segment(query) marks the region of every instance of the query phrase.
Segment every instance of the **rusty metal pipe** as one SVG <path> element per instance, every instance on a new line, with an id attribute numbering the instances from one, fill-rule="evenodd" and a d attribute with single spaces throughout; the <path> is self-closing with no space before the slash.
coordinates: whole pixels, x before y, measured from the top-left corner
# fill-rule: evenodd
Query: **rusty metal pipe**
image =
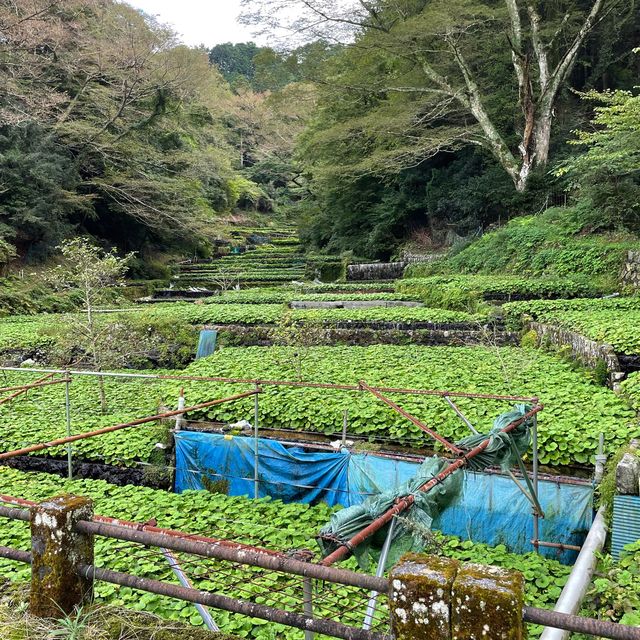
<path id="1" fill-rule="evenodd" d="M 353 536 L 348 542 L 344 543 L 324 559 L 321 564 L 328 566 L 347 557 L 353 548 L 357 546 L 384 526 L 395 516 L 409 508 L 415 501 L 413 494 L 398 500 L 396 504 L 362 530 Z M 426 492 L 457 470 L 466 465 L 468 460 L 478 455 L 489 445 L 490 439 L 488 438 L 476 447 L 460 457 L 422 486 L 419 491 Z M 508 433 L 543 409 L 543 405 L 536 405 L 521 418 L 509 424 L 500 431 Z"/>
<path id="2" fill-rule="evenodd" d="M 203 403 L 177 410 L 166 412 L 124 423 L 51 441 L 32 445 L 16 450 L 0 454 L 0 460 L 3 460 L 30 453 L 101 435 L 126 428 L 140 425 L 166 418 L 173 417 L 191 411 L 197 410 L 248 397 L 261 392 L 258 390 L 254 390 L 244 393 Z"/>
<path id="3" fill-rule="evenodd" d="M 15 561 L 20 562 L 27 564 L 31 564 L 31 553 L 29 552 L 17 550 L 9 547 L 0 546 L 0 557 Z"/>
<path id="4" fill-rule="evenodd" d="M 344 636 L 335 634 L 337 623 L 326 620 L 318 620 L 247 602 L 192 589 L 183 592 L 183 587 L 85 565 L 81 570 L 87 575 L 99 580 L 192 602 L 197 602 L 217 608 L 224 609 L 250 616 L 263 618 L 262 614 L 268 614 L 263 619 L 303 629 L 309 629 L 330 635 L 356 640 L 389 640 L 389 636 L 377 633 L 367 632 L 342 625 L 348 633 L 361 631 L 364 635 L 355 635 Z M 615 640 L 640 640 L 640 628 L 627 625 L 532 607 L 524 606 L 522 613 L 524 622 Z M 27 564 L 31 564 L 31 553 L 0 546 L 0 557 Z M 194 593 L 208 599 L 203 602 L 191 598 Z M 303 623 L 305 626 L 299 626 L 293 622 Z M 322 630 L 318 629 L 317 624 L 322 624 Z M 331 628 L 322 623 L 327 623 Z"/>
<path id="5" fill-rule="evenodd" d="M 45 382 L 56 374 L 50 374 L 32 383 L 27 384 L 4 387 L 0 388 L 0 392 L 6 392 L 18 390 L 27 390 L 31 388 L 42 386 L 46 386 L 46 384 L 56 384 L 60 382 L 64 382 L 65 380 L 56 381 L 50 382 Z"/>
<path id="6" fill-rule="evenodd" d="M 175 530 L 163 528 L 148 524 L 135 522 L 106 516 L 94 515 L 93 521 L 133 529 L 137 531 L 145 531 L 153 533 L 163 534 L 168 536 L 211 544 L 215 544 L 238 550 L 246 550 L 259 552 L 263 554 L 279 557 L 289 557 L 281 552 L 257 547 L 228 540 L 187 533 Z M 12 509 L 0 505 L 0 517 L 6 517 L 10 519 L 29 520 L 29 510 Z M 6 495 L 0 493 L 0 501 L 29 508 L 36 505 L 36 502 Z"/>
<path id="7" fill-rule="evenodd" d="M 523 607 L 523 620 L 527 622 L 576 633 L 580 633 L 615 640 L 640 640 L 640 627 L 636 627 L 613 622 L 595 619 L 531 607 Z"/>
<path id="8" fill-rule="evenodd" d="M 580 551 L 582 547 L 580 546 L 562 543 L 557 543 L 539 540 L 531 540 L 531 544 L 537 547 L 545 547 L 563 550 L 567 550 Z"/>
<path id="9" fill-rule="evenodd" d="M 312 631 L 347 640 L 390 640 L 390 636 L 380 633 L 365 631 L 331 620 L 310 618 L 304 615 L 286 611 L 260 604 L 163 582 L 90 566 L 82 566 L 81 573 L 88 578 L 92 576 L 99 580 L 178 599 L 265 620 L 295 628 Z"/>
<path id="10" fill-rule="evenodd" d="M 28 522 L 30 519 L 30 513 L 28 509 L 23 509 L 8 507 L 0 505 L 0 516 L 8 519 L 17 520 Z"/>
<path id="11" fill-rule="evenodd" d="M 282 554 L 277 556 L 264 553 L 260 549 L 242 548 L 244 549 L 231 548 L 220 543 L 202 542 L 182 537 L 136 530 L 130 528 L 93 521 L 79 521 L 75 529 L 84 533 L 157 547 L 166 548 L 180 552 L 258 567 L 274 571 L 293 574 L 386 593 L 389 589 L 387 581 L 373 576 L 301 561 Z"/>
<path id="12" fill-rule="evenodd" d="M 459 455 L 462 451 L 461 449 L 427 426 L 404 409 L 385 396 L 378 390 L 369 386 L 365 381 L 360 381 L 360 386 L 371 393 L 388 406 L 411 422 L 455 454 Z"/>
<path id="13" fill-rule="evenodd" d="M 24 393 L 33 388 L 37 388 L 53 384 L 58 384 L 68 381 L 66 380 L 61 380 L 51 381 L 47 382 L 47 380 L 56 374 L 50 374 L 40 379 L 35 382 L 21 387 L 16 391 L 10 395 L 4 398 L 0 399 L 0 405 L 7 403 Z"/>

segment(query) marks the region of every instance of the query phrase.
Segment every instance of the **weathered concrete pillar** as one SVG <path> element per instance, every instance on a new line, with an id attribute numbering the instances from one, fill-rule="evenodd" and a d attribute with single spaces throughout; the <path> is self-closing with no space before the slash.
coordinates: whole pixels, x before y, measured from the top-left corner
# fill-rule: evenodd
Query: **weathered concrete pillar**
<path id="1" fill-rule="evenodd" d="M 634 453 L 625 453 L 616 468 L 615 474 L 616 480 L 616 490 L 618 494 L 627 495 L 638 495 L 640 488 L 640 458 Z"/>
<path id="2" fill-rule="evenodd" d="M 459 566 L 457 561 L 440 557 L 418 554 L 408 554 L 401 559 L 399 564 L 394 567 L 390 574 L 391 588 L 390 605 L 393 630 L 396 640 L 451 640 L 451 624 L 450 617 L 452 588 Z"/>
<path id="3" fill-rule="evenodd" d="M 93 595 L 93 580 L 81 577 L 79 573 L 79 565 L 93 565 L 94 557 L 93 536 L 79 533 L 73 529 L 78 520 L 90 520 L 93 515 L 93 506 L 91 501 L 85 498 L 67 495 L 50 499 L 31 508 L 32 562 L 32 573 L 30 603 L 31 615 L 48 618 L 60 618 L 72 612 L 75 608 L 91 602 Z"/>
<path id="4" fill-rule="evenodd" d="M 465 564 L 459 570 L 453 585 L 451 618 L 452 626 L 452 640 L 521 640 L 526 636 L 523 625 L 522 616 L 524 601 L 524 580 L 521 573 L 493 566 L 476 564 Z"/>
<path id="5" fill-rule="evenodd" d="M 403 557 L 390 573 L 390 606 L 393 631 L 397 640 L 521 640 L 525 637 L 522 616 L 524 589 L 524 580 L 520 573 L 486 565 L 462 564 L 456 560 L 420 554 L 410 554 Z"/>

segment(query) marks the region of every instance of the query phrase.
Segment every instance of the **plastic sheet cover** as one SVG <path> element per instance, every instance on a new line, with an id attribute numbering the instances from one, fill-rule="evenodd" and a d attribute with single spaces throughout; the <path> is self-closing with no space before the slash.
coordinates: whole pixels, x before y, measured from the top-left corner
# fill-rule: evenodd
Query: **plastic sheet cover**
<path id="1" fill-rule="evenodd" d="M 276 441 L 259 438 L 258 443 L 259 462 L 258 467 L 259 497 L 271 496 L 287 502 L 298 502 L 314 504 L 322 501 L 332 506 L 345 503 L 348 493 L 348 475 L 349 453 L 307 453 L 298 447 L 287 447 Z M 254 476 L 255 442 L 253 438 L 182 431 L 175 434 L 176 446 L 176 491 L 181 492 L 187 489 L 206 489 L 214 482 L 225 480 L 229 482 L 228 495 L 245 495 L 254 496 Z"/>
<path id="2" fill-rule="evenodd" d="M 383 457 L 374 453 L 325 452 L 305 453 L 300 447 L 286 446 L 273 440 L 259 439 L 259 495 L 282 499 L 286 502 L 301 502 L 314 504 L 322 500 L 330 505 L 350 506 L 360 504 L 369 496 L 395 489 L 415 476 L 420 464 Z M 533 522 L 530 504 L 510 478 L 496 474 L 464 471 L 461 489 L 433 520 L 433 527 L 447 534 L 493 545 L 504 543 L 510 550 L 520 553 L 532 551 Z M 224 478 L 229 482 L 228 495 L 254 495 L 254 439 L 247 437 L 237 437 L 183 431 L 176 433 L 176 492 L 190 489 L 205 489 L 207 484 Z M 540 520 L 540 536 L 542 540 L 578 545 L 582 544 L 593 518 L 593 490 L 591 486 L 539 481 L 540 502 L 547 516 Z M 541 548 L 541 554 L 569 563 L 575 560 L 576 552 Z"/>

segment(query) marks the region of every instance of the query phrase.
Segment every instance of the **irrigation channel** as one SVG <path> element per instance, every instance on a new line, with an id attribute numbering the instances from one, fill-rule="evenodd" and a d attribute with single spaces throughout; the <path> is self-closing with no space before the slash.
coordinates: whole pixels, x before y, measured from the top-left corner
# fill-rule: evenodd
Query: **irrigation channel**
<path id="1" fill-rule="evenodd" d="M 509 471 L 511 478 L 530 504 L 533 521 L 532 547 L 580 550 L 579 546 L 540 540 L 539 523 L 544 514 L 539 498 L 539 480 L 537 437 L 537 414 L 544 409 L 537 398 L 437 390 L 409 389 L 370 386 L 366 381 L 349 384 L 235 378 L 1 367 L 2 371 L 45 375 L 32 383 L 3 387 L 0 392 L 12 392 L 0 404 L 11 401 L 22 394 L 45 386 L 64 385 L 67 436 L 0 453 L 0 461 L 66 445 L 69 478 L 73 470 L 72 443 L 120 430 L 135 428 L 161 420 L 176 419 L 176 431 L 182 429 L 185 414 L 218 405 L 252 397 L 254 401 L 253 439 L 254 443 L 253 477 L 254 497 L 258 498 L 260 487 L 260 395 L 267 386 L 283 386 L 370 394 L 432 438 L 452 456 L 439 472 L 419 487 L 418 492 L 427 493 L 486 451 L 493 441 L 488 435 L 471 448 L 461 447 L 451 442 L 390 399 L 388 395 L 420 395 L 440 398 L 475 435 L 479 433 L 456 404 L 458 398 L 526 403 L 528 407 L 524 414 L 501 429 L 500 434 L 509 434 L 523 424 L 531 424 L 533 452 L 532 474 L 528 472 L 518 454 L 519 477 Z M 285 611 L 283 607 L 272 607 L 196 590 L 190 587 L 184 573 L 181 587 L 88 565 L 80 567 L 83 575 L 106 581 L 269 620 L 305 630 L 307 637 L 314 632 L 346 638 L 370 638 L 381 640 L 388 636 L 385 619 L 374 622 L 378 594 L 387 594 L 390 586 L 382 576 L 396 518 L 415 504 L 417 492 L 397 497 L 394 504 L 349 538 L 335 541 L 337 547 L 318 564 L 303 561 L 282 553 L 241 544 L 231 540 L 217 539 L 164 529 L 153 524 L 135 523 L 104 517 L 78 522 L 75 528 L 82 533 L 103 536 L 160 548 L 163 553 L 172 550 L 304 577 L 364 589 L 368 592 L 366 614 L 361 628 L 314 617 L 310 586 L 308 582 L 304 586 L 304 615 Z M 76 434 L 72 433 L 69 387 L 77 376 L 227 383 L 251 386 L 250 390 L 188 406 L 180 395 L 177 408 L 129 421 Z M 551 627 L 613 638 L 640 639 L 640 629 L 575 616 L 594 568 L 596 551 L 602 548 L 602 517 L 596 519 L 555 612 L 525 607 L 522 619 Z M 359 546 L 389 524 L 376 577 L 335 569 L 331 565 L 348 557 Z M 11 496 L 0 496 L 0 501 L 14 506 L 0 506 L 0 516 L 26 521 L 31 518 L 29 511 L 15 506 L 36 508 L 35 503 Z M 30 554 L 2 547 L 0 556 L 23 562 L 32 562 Z M 336 611 L 344 622 L 344 611 Z"/>

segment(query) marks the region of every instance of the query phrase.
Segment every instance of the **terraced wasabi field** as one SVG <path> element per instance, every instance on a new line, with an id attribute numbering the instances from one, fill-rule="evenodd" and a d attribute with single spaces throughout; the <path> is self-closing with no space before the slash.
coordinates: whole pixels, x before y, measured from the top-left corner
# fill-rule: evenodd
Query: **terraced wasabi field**
<path id="1" fill-rule="evenodd" d="M 550 465 L 591 464 L 600 433 L 604 433 L 607 452 L 611 452 L 639 433 L 634 413 L 624 400 L 552 356 L 535 349 L 474 347 L 406 347 L 381 345 L 370 347 L 308 347 L 301 354 L 296 347 L 226 348 L 173 374 L 238 378 L 246 377 L 281 380 L 302 380 L 351 384 L 364 380 L 373 385 L 412 388 L 427 388 L 510 395 L 538 395 L 546 407 L 539 417 L 540 462 Z M 367 394 L 267 386 L 260 398 L 261 425 L 265 428 L 337 434 L 341 431 L 343 410 L 349 408 L 349 433 L 373 441 L 413 448 L 432 444 L 418 428 Z M 154 414 L 159 405 L 174 407 L 181 386 L 189 404 L 195 404 L 247 390 L 247 386 L 201 382 L 107 380 L 108 414 L 101 414 L 96 379 L 77 377 L 72 384 L 72 425 L 74 433 Z M 32 391 L 27 398 L 0 407 L 3 438 L 1 448 L 7 450 L 65 435 L 64 393 L 60 385 Z M 125 465 L 148 459 L 154 444 L 164 436 L 161 428 L 144 426 L 126 431 L 126 436 L 116 433 L 74 444 L 76 455 L 87 459 Z M 440 398 L 393 396 L 399 404 L 449 439 L 459 439 L 469 434 L 466 427 Z M 459 399 L 459 405 L 479 430 L 487 430 L 494 417 L 509 407 L 508 403 Z M 222 405 L 193 416 L 223 422 L 253 419 L 253 403 L 250 398 L 231 405 Z M 12 384 L 19 378 L 15 374 L 5 378 Z"/>
<path id="2" fill-rule="evenodd" d="M 603 292 L 581 280 L 507 276 L 441 275 L 401 280 L 395 283 L 291 282 L 309 277 L 310 266 L 287 235 L 268 246 L 258 245 L 247 252 L 181 267 L 178 282 L 217 285 L 231 278 L 243 288 L 220 291 L 195 303 L 126 304 L 126 310 L 100 315 L 97 324 L 105 330 L 117 326 L 158 334 L 192 360 L 200 327 L 264 331 L 261 339 L 286 334 L 285 346 L 232 347 L 222 338 L 214 355 L 169 369 L 146 371 L 156 375 L 264 379 L 353 385 L 362 380 L 377 386 L 539 397 L 545 408 L 538 417 L 539 461 L 556 472 L 579 467 L 584 474 L 592 466 L 601 433 L 608 455 L 639 435 L 640 378 L 634 373 L 622 384 L 622 395 L 597 383 L 593 374 L 565 358 L 538 348 L 497 345 L 506 329 L 523 332 L 531 320 L 554 324 L 612 344 L 620 353 L 639 353 L 640 298 L 575 298 Z M 295 548 L 317 549 L 314 537 L 332 513 L 326 503 L 313 506 L 189 491 L 182 494 L 90 480 L 65 481 L 53 475 L 31 473 L 0 467 L 0 492 L 36 500 L 68 490 L 95 499 L 97 513 L 139 521 L 155 517 L 162 526 L 218 536 L 283 551 Z M 259 398 L 260 427 L 313 437 L 341 435 L 344 412 L 348 410 L 348 436 L 364 448 L 399 448 L 407 453 L 434 447 L 433 441 L 416 426 L 366 392 L 264 385 Z M 254 385 L 190 380 L 104 378 L 107 409 L 101 407 L 97 378 L 74 376 L 70 386 L 70 432 L 77 433 L 126 422 L 174 407 L 183 389 L 187 406 L 250 390 Z M 54 385 L 32 390 L 0 406 L 0 453 L 67 435 L 64 385 Z M 493 547 L 436 535 L 436 552 L 463 560 L 497 564 L 524 572 L 527 603 L 551 608 L 565 582 L 570 568 L 532 553 L 517 556 L 501 545 Z M 72 444 L 73 460 L 120 468 L 172 471 L 159 446 L 168 444 L 170 423 L 153 423 L 111 433 Z M 68 313 L 0 318 L 0 354 L 13 363 L 27 356 L 54 363 L 62 328 L 74 320 Z M 188 569 L 198 587 L 266 604 L 274 591 L 285 605 L 300 601 L 299 585 L 253 570 L 203 564 Z M 388 393 L 394 401 L 443 436 L 454 441 L 469 435 L 469 429 L 440 397 Z M 96 549 L 99 565 L 156 579 L 171 578 L 165 560 L 147 550 L 100 540 Z M 202 621 L 190 605 L 101 583 L 97 593 L 103 601 L 199 625 Z M 374 327 L 404 328 L 400 344 L 312 346 L 312 331 L 351 327 L 350 341 Z M 297 631 L 222 612 L 215 616 L 223 631 L 262 640 L 298 638 Z M 253 397 L 188 414 L 191 420 L 227 424 L 255 418 Z M 495 417 L 513 406 L 505 401 L 460 398 L 455 402 L 479 431 L 488 432 Z M 25 548 L 29 539 L 24 525 L 14 522 L 2 526 L 0 543 Z M 331 617 L 354 595 L 339 588 L 316 607 L 316 614 Z M 446 346 L 420 346 L 415 328 L 452 338 Z M 35 380 L 39 373 L 4 372 L 0 385 L 7 387 Z M 14 581 L 28 578 L 28 569 L 0 560 L 0 572 Z M 64 460 L 68 450 L 60 445 L 31 455 Z M 307 304 L 339 303 L 339 308 L 291 308 L 294 301 Z M 355 625 L 361 624 L 364 604 L 350 603 Z M 458 330 L 478 333 L 471 345 L 455 337 Z M 553 298 L 509 302 L 497 309 L 487 303 L 523 298 Z M 541 630 L 531 626 L 530 635 L 535 638 Z M 354 559 L 344 565 L 355 569 Z"/>

